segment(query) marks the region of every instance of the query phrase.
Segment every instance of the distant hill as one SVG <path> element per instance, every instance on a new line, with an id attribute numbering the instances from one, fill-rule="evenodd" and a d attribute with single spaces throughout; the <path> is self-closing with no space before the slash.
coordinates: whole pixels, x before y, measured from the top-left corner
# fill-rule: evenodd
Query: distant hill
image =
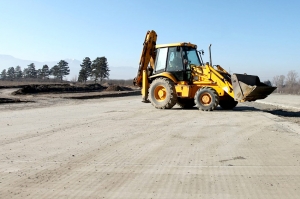
<path id="1" fill-rule="evenodd" d="M 22 70 L 28 66 L 29 64 L 34 63 L 36 67 L 36 69 L 40 69 L 43 65 L 47 64 L 50 68 L 57 64 L 60 60 L 55 61 L 51 61 L 41 62 L 30 60 L 24 60 L 16 58 L 10 55 L 6 55 L 0 54 L 0 72 L 4 69 L 9 69 L 7 68 L 12 67 L 21 66 Z M 137 72 L 137 68 L 133 67 L 115 67 L 109 66 L 110 72 L 110 79 L 133 79 L 135 76 Z M 70 75 L 67 76 L 68 81 L 76 76 L 78 77 L 78 75 L 80 68 L 81 61 L 74 59 L 63 59 L 69 64 L 70 70 Z"/>

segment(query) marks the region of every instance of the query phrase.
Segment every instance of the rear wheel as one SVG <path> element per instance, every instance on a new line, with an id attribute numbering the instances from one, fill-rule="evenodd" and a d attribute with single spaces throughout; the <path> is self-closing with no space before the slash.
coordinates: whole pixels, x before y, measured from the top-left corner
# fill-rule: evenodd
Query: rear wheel
<path id="1" fill-rule="evenodd" d="M 194 99 L 194 101 L 196 105 L 196 107 L 204 111 L 212 111 L 218 106 L 219 102 L 219 97 L 217 93 L 213 88 L 207 87 L 201 87 L 196 93 Z"/>
<path id="2" fill-rule="evenodd" d="M 226 110 L 230 110 L 234 108 L 239 103 L 232 98 L 230 98 L 225 100 L 220 100 L 219 104 L 222 109 Z"/>
<path id="3" fill-rule="evenodd" d="M 195 105 L 194 99 L 184 98 L 177 98 L 177 104 L 180 108 L 187 109 L 194 107 Z"/>
<path id="4" fill-rule="evenodd" d="M 154 107 L 158 108 L 159 109 L 169 109 L 173 107 L 177 102 L 177 96 L 174 85 L 172 81 L 166 78 L 156 78 L 151 84 L 149 90 L 149 99 Z"/>

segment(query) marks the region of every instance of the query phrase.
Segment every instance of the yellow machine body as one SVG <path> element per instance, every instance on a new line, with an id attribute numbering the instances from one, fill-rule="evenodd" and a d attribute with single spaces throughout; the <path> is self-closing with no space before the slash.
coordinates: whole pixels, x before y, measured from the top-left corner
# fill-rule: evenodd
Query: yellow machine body
<path id="1" fill-rule="evenodd" d="M 277 88 L 262 84 L 257 76 L 235 74 L 231 75 L 219 65 L 213 66 L 209 63 L 204 64 L 201 55 L 197 54 L 197 45 L 187 42 L 183 42 L 167 44 L 156 45 L 157 34 L 153 30 L 147 32 L 145 39 L 137 75 L 134 80 L 134 84 L 142 88 L 142 95 L 144 103 L 151 98 L 156 107 L 170 108 L 176 102 L 181 101 L 191 100 L 196 102 L 199 97 L 201 102 L 205 102 L 208 96 L 208 101 L 213 99 L 217 102 L 211 110 L 220 103 L 223 107 L 227 107 L 225 103 L 229 102 L 233 103 L 233 108 L 238 102 L 251 101 L 265 98 Z M 180 52 L 183 67 L 182 71 L 172 69 L 170 58 L 172 55 L 175 60 L 175 54 Z M 199 59 L 194 65 L 187 54 L 194 53 L 193 59 Z M 172 103 L 162 106 L 158 104 L 168 98 Z M 169 96 L 169 92 L 173 93 L 176 92 L 176 96 Z M 201 90 L 201 88 L 208 90 L 208 94 Z M 151 89 L 151 85 L 157 87 Z M 169 53 L 173 50 L 173 55 Z M 163 55 L 158 55 L 161 51 Z M 182 50 L 187 48 L 189 51 Z M 208 102 L 204 107 L 211 103 Z M 165 64 L 162 64 L 162 59 Z"/>

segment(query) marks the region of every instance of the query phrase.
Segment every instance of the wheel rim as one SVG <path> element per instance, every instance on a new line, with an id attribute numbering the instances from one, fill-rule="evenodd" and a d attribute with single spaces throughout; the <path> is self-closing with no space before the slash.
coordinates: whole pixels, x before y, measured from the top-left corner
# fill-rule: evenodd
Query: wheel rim
<path id="1" fill-rule="evenodd" d="M 165 87 L 161 86 L 157 86 L 154 91 L 154 96 L 157 101 L 162 101 L 166 99 L 166 95 L 167 93 Z"/>
<path id="2" fill-rule="evenodd" d="M 208 93 L 205 93 L 200 96 L 200 100 L 201 104 L 205 106 L 209 106 L 210 105 L 212 100 L 212 96 Z"/>

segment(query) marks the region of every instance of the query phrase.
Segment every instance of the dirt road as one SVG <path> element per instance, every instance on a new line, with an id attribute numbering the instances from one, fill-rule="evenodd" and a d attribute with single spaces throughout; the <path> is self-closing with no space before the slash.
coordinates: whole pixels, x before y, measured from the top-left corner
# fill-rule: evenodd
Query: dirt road
<path id="1" fill-rule="evenodd" d="M 141 102 L 140 96 L 127 97 L 72 101 L 63 100 L 57 104 L 44 107 L 28 103 L 18 110 L 19 104 L 14 104 L 0 110 L 0 198 L 120 198 L 124 199 L 157 198 L 175 199 L 190 198 L 291 198 L 298 198 L 300 194 L 300 124 L 290 122 L 281 117 L 240 104 L 234 111 L 225 111 L 218 109 L 212 112 L 202 112 L 195 109 L 183 110 L 176 108 L 169 110 L 159 110 Z"/>

